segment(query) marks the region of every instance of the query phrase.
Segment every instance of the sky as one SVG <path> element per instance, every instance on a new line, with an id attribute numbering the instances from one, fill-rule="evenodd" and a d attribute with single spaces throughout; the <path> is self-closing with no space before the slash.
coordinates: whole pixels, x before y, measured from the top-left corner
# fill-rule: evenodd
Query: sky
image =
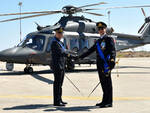
<path id="1" fill-rule="evenodd" d="M 22 8 L 22 12 L 35 11 L 60 10 L 63 6 L 67 5 L 80 6 L 95 3 L 103 2 L 107 2 L 108 4 L 98 6 L 90 7 L 93 8 L 101 8 L 117 6 L 123 6 L 144 5 L 150 5 L 150 0 L 99 0 L 0 0 L 0 14 L 7 13 L 15 13 L 19 12 L 19 8 L 18 3 L 21 2 L 23 3 Z M 132 9 L 114 9 L 110 10 L 111 12 L 111 16 L 110 23 L 113 28 L 114 28 L 115 32 L 126 33 L 133 34 L 137 34 L 138 29 L 141 27 L 144 22 L 144 17 L 140 8 L 134 8 Z M 0 45 L 0 50 L 3 50 L 14 46 L 18 44 L 20 40 L 20 36 L 19 31 L 20 33 L 19 26 L 19 21 L 12 21 L 14 22 L 0 23 L 0 40 L 1 38 Z M 57 15 L 52 15 L 22 20 L 22 38 L 26 36 L 27 34 L 31 32 L 36 31 L 36 25 L 33 23 L 36 22 L 43 26 L 48 25 L 52 25 L 56 23 L 60 18 L 64 14 L 55 14 Z M 98 13 L 106 15 L 102 17 L 87 15 L 89 14 L 76 14 L 79 15 L 83 15 L 87 18 L 91 19 L 94 21 L 103 21 L 107 23 L 108 23 L 108 19 L 107 12 L 106 10 L 101 10 L 97 11 L 92 11 Z M 150 51 L 150 45 L 146 45 L 146 46 L 135 49 L 136 50 L 141 50 Z M 145 11 L 147 16 L 150 16 L 150 8 L 144 8 Z M 17 17 L 15 16 L 11 16 L 7 17 L 0 17 L 0 20 L 2 20 Z"/>

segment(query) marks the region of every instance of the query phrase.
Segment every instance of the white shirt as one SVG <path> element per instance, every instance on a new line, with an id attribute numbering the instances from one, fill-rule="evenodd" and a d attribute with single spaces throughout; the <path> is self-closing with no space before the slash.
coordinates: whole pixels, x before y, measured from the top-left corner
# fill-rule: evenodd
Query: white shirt
<path id="1" fill-rule="evenodd" d="M 104 34 L 99 37 L 102 39 L 103 39 L 103 37 L 107 34 Z"/>

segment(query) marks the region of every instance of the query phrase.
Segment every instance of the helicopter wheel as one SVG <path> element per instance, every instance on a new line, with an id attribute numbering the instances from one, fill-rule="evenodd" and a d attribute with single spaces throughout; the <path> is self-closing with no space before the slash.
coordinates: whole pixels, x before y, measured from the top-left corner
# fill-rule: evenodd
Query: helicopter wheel
<path id="1" fill-rule="evenodd" d="M 24 71 L 26 74 L 30 74 L 33 73 L 33 68 L 31 67 L 26 67 L 25 66 Z"/>
<path id="2" fill-rule="evenodd" d="M 66 68 L 69 72 L 70 71 L 74 70 L 75 66 L 74 61 L 73 63 L 72 59 L 68 59 L 67 61 Z"/>
<path id="3" fill-rule="evenodd" d="M 70 64 L 72 65 L 67 65 L 67 70 L 70 71 L 74 70 L 75 66 L 74 64 Z"/>

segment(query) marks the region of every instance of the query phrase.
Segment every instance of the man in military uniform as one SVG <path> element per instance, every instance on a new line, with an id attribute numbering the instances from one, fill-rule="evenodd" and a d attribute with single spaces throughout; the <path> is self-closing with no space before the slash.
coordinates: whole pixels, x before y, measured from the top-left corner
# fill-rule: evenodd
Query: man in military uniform
<path id="1" fill-rule="evenodd" d="M 101 107 L 99 108 L 108 107 L 112 107 L 113 100 L 112 99 L 112 85 L 111 74 L 111 70 L 114 68 L 115 64 L 115 59 L 116 55 L 115 44 L 113 38 L 107 36 L 106 31 L 107 26 L 106 24 L 102 22 L 98 22 L 96 25 L 99 33 L 100 35 L 100 37 L 90 49 L 86 52 L 79 56 L 80 59 L 82 59 L 87 56 L 96 51 L 97 61 L 97 68 L 101 85 L 102 86 L 103 94 L 103 98 L 101 103 L 98 103 L 95 105 Z"/>
<path id="2" fill-rule="evenodd" d="M 64 46 L 62 42 L 63 41 L 59 41 L 63 38 L 63 30 L 64 30 L 61 26 L 55 29 L 56 34 L 55 32 L 55 38 L 54 36 L 53 41 L 51 45 L 52 59 L 52 68 L 54 75 L 54 81 L 53 90 L 54 94 L 53 92 L 54 100 L 54 106 L 65 106 L 66 103 L 67 105 L 67 103 L 62 101 L 62 86 L 64 78 L 65 70 L 65 57 L 74 57 L 72 56 L 66 51 Z"/>

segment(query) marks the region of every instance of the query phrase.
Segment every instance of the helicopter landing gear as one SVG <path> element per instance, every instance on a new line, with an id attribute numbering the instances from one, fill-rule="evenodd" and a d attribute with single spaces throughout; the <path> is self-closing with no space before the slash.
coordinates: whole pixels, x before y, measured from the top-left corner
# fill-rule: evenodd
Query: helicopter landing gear
<path id="1" fill-rule="evenodd" d="M 24 68 L 24 72 L 27 74 L 29 74 L 33 73 L 33 68 L 29 65 L 28 67 L 28 65 Z"/>
<path id="2" fill-rule="evenodd" d="M 70 71 L 74 70 L 75 66 L 75 64 L 73 60 L 71 59 L 67 59 L 66 68 L 66 70 Z"/>
<path id="3" fill-rule="evenodd" d="M 75 64 L 73 63 L 68 65 L 67 66 L 67 70 L 70 71 L 74 70 L 75 66 Z"/>

